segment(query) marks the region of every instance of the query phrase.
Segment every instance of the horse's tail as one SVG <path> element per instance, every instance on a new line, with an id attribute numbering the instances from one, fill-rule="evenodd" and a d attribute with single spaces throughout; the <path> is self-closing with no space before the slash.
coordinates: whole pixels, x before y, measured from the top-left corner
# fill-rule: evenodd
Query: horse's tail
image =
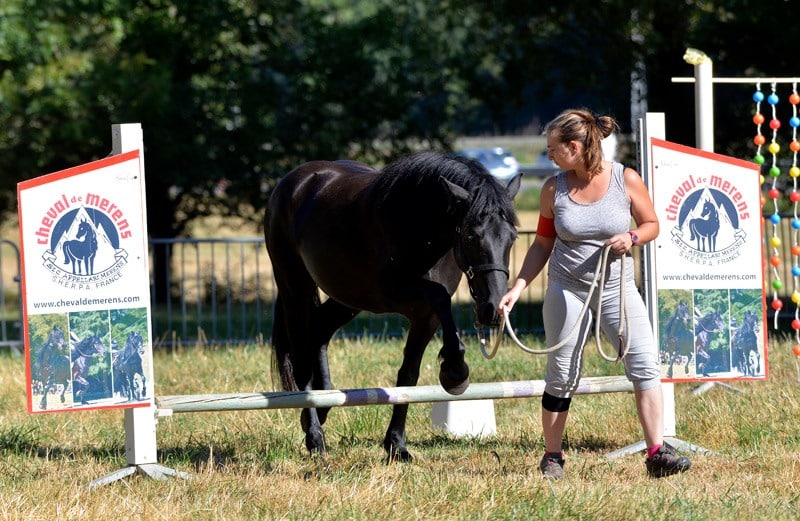
<path id="1" fill-rule="evenodd" d="M 290 357 L 290 343 L 286 323 L 284 306 L 279 293 L 275 298 L 274 309 L 272 334 L 273 368 L 273 376 L 276 371 L 279 375 L 283 389 L 288 391 L 299 390 L 293 374 L 293 368 Z"/>

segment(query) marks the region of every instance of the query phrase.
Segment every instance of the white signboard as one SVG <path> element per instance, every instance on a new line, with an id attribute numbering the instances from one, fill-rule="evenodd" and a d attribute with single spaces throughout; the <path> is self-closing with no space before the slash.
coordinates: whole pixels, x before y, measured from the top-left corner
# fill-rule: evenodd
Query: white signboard
<path id="1" fill-rule="evenodd" d="M 662 376 L 665 381 L 753 379 L 766 379 L 767 371 L 762 229 L 761 220 L 759 166 L 753 163 L 652 138 L 652 178 L 654 204 L 660 221 L 660 235 L 654 243 L 658 304 L 659 341 Z"/>
<path id="2" fill-rule="evenodd" d="M 30 413 L 151 406 L 153 391 L 148 249 L 142 161 L 139 150 L 135 150 L 19 183 L 18 198 L 22 259 L 22 285 L 28 391 L 28 409 Z"/>

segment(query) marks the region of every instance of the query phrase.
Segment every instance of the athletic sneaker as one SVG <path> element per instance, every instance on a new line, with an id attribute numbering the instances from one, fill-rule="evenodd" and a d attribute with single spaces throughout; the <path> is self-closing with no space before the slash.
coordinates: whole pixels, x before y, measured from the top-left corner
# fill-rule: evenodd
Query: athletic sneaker
<path id="1" fill-rule="evenodd" d="M 688 458 L 678 455 L 670 446 L 662 445 L 654 455 L 645 462 L 648 474 L 652 477 L 659 478 L 686 471 L 691 467 L 691 462 Z"/>
<path id="2" fill-rule="evenodd" d="M 565 461 L 561 453 L 552 453 L 546 452 L 540 463 L 540 468 L 545 478 L 558 479 L 564 477 L 564 470 L 563 468 Z"/>

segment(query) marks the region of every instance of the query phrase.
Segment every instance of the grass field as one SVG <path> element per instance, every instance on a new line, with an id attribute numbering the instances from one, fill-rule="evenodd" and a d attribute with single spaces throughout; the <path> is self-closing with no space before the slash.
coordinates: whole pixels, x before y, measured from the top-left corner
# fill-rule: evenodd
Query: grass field
<path id="1" fill-rule="evenodd" d="M 314 459 L 306 453 L 296 410 L 180 414 L 158 421 L 159 463 L 191 474 L 191 479 L 158 481 L 134 477 L 89 491 L 88 483 L 125 465 L 122 411 L 26 415 L 24 365 L 20 358 L 0 355 L 0 516 L 4 519 L 125 519 L 170 520 L 208 519 L 367 520 L 434 519 L 689 519 L 696 520 L 745 519 L 796 520 L 800 502 L 800 383 L 790 340 L 773 338 L 769 355 L 770 380 L 735 384 L 738 393 L 719 385 L 697 396 L 689 384 L 676 385 L 678 437 L 714 452 L 691 455 L 695 466 L 689 473 L 655 481 L 646 477 L 641 453 L 607 461 L 608 453 L 638 442 L 641 435 L 630 393 L 577 396 L 566 436 L 567 478 L 557 482 L 543 480 L 537 468 L 542 449 L 538 399 L 496 400 L 497 435 L 486 439 L 457 439 L 431 427 L 429 404 L 411 405 L 406 439 L 415 459 L 411 464 L 386 464 L 381 443 L 391 411 L 387 405 L 333 409 L 326 424 L 328 456 Z M 155 353 L 156 389 L 158 395 L 262 391 L 273 390 L 268 347 L 250 346 L 227 349 L 193 349 Z M 330 349 L 332 375 L 338 388 L 392 386 L 401 355 L 400 341 L 339 340 Z M 473 383 L 540 378 L 544 361 L 505 342 L 495 360 L 481 358 L 474 339 L 467 339 Z M 587 347 L 585 377 L 620 373 L 621 366 L 601 360 L 591 344 Z M 434 384 L 438 375 L 434 344 L 424 358 L 420 384 Z"/>

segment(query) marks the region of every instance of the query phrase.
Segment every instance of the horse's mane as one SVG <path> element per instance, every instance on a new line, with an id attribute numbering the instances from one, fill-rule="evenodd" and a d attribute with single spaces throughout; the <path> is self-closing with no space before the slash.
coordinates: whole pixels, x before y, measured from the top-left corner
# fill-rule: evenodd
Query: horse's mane
<path id="1" fill-rule="evenodd" d="M 512 202 L 512 198 L 508 196 L 506 188 L 496 181 L 480 163 L 473 159 L 451 156 L 437 152 L 429 151 L 409 154 L 401 157 L 384 168 L 376 181 L 376 195 L 378 204 L 388 201 L 393 195 L 408 193 L 410 197 L 435 190 L 441 176 L 468 191 L 474 197 L 465 219 L 467 225 L 473 225 L 485 218 L 486 213 L 500 215 L 514 226 L 518 225 L 517 217 Z"/>

